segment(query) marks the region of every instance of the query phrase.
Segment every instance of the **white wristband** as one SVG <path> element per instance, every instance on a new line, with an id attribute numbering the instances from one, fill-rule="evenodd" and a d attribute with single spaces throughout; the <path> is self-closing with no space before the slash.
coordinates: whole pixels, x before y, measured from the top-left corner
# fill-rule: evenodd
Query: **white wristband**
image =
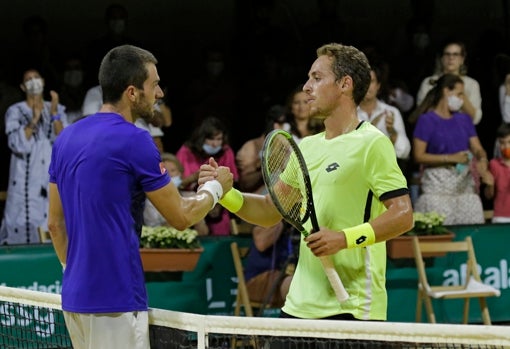
<path id="1" fill-rule="evenodd" d="M 198 192 L 202 191 L 206 191 L 210 193 L 213 199 L 213 207 L 217 204 L 219 199 L 223 196 L 223 189 L 219 181 L 215 180 L 211 180 L 202 185 L 199 189 Z"/>

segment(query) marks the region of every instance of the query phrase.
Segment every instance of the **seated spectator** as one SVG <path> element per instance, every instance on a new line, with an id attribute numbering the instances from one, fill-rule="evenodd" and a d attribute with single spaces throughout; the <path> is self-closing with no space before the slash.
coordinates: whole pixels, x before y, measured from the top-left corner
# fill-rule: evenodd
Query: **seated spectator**
<path id="1" fill-rule="evenodd" d="M 400 112 L 397 108 L 385 103 L 377 98 L 381 85 L 382 72 L 376 65 L 372 65 L 371 76 L 371 82 L 368 90 L 364 98 L 357 109 L 359 119 L 371 122 L 375 126 L 383 133 L 390 138 L 394 146 L 397 159 L 403 171 L 405 170 L 405 165 L 409 157 L 411 146 L 410 142 L 406 134 L 405 126 Z"/>
<path id="2" fill-rule="evenodd" d="M 467 55 L 466 46 L 461 42 L 452 40 L 447 42 L 442 48 L 439 64 L 434 75 L 428 77 L 423 80 L 417 95 L 417 105 L 421 104 L 428 92 L 436 83 L 436 82 L 442 74 L 453 74 L 459 76 L 463 81 L 464 86 L 463 103 L 460 111 L 470 116 L 476 126 L 481 120 L 482 116 L 480 87 L 478 82 L 474 79 L 466 75 L 467 73 L 467 68 L 465 64 L 465 60 Z M 410 118 L 410 122 L 416 122 L 415 118 L 420 115 L 413 113 Z"/>
<path id="3" fill-rule="evenodd" d="M 476 181 L 485 177 L 488 170 L 486 153 L 481 144 L 470 116 L 460 111 L 463 103 L 464 82 L 460 76 L 451 74 L 445 74 L 438 79 L 434 88 L 430 90 L 425 99 L 418 109 L 423 112 L 419 117 L 413 134 L 414 156 L 415 161 L 423 167 L 421 181 L 422 193 L 419 197 L 414 207 L 416 212 L 426 212 L 435 211 L 446 216 L 445 225 L 485 223 L 481 199 L 476 192 Z"/>
<path id="4" fill-rule="evenodd" d="M 178 189 L 181 183 L 181 176 L 183 172 L 183 166 L 173 153 L 162 153 L 161 156 L 163 164 L 171 177 L 171 181 Z M 168 225 L 167 221 L 148 199 L 146 199 L 145 206 L 143 214 L 144 224 L 151 227 Z M 192 227 L 197 230 L 199 235 L 208 235 L 208 227 L 203 220 Z M 179 191 L 183 197 L 195 193 L 193 192 Z"/>
<path id="5" fill-rule="evenodd" d="M 176 154 L 184 169 L 182 177 L 181 189 L 193 191 L 197 190 L 200 166 L 213 157 L 219 165 L 229 167 L 235 182 L 238 180 L 238 173 L 235 161 L 234 153 L 228 142 L 228 135 L 227 128 L 221 120 L 215 117 L 211 116 L 204 120 L 191 136 L 179 149 Z M 219 204 L 207 215 L 206 220 L 211 235 L 230 235 L 230 213 Z"/>
<path id="6" fill-rule="evenodd" d="M 285 121 L 285 108 L 279 105 L 275 105 L 270 108 L 266 117 L 266 126 L 264 131 L 259 137 L 251 139 L 245 142 L 236 154 L 236 163 L 239 173 L 239 188 L 243 191 L 258 193 L 267 193 L 262 177 L 261 166 L 261 162 L 262 150 L 266 135 L 271 131 L 275 129 L 282 129 L 289 125 Z"/>
<path id="7" fill-rule="evenodd" d="M 246 284 L 250 300 L 256 302 L 269 304 L 273 307 L 282 307 L 289 289 L 293 272 L 292 267 L 296 262 L 296 258 L 292 244 L 292 228 L 283 222 L 279 223 L 269 228 L 264 228 L 256 225 L 253 230 L 253 242 L 251 246 L 246 260 L 246 264 L 244 269 Z"/>
<path id="8" fill-rule="evenodd" d="M 486 184 L 484 192 L 487 199 L 494 199 L 494 212 L 492 220 L 492 223 L 510 223 L 510 123 L 504 123 L 497 129 L 497 137 L 500 156 L 491 160 L 489 164 L 490 172 L 492 176 L 487 176 L 484 179 L 484 183 Z"/>

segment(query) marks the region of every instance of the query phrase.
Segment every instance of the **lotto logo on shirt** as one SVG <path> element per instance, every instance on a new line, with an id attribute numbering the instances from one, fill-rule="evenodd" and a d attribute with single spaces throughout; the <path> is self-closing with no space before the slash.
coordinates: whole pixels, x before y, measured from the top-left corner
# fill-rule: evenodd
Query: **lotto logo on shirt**
<path id="1" fill-rule="evenodd" d="M 161 173 L 162 174 L 166 173 L 167 171 L 167 170 L 164 166 L 162 162 L 160 162 L 159 165 Z"/>

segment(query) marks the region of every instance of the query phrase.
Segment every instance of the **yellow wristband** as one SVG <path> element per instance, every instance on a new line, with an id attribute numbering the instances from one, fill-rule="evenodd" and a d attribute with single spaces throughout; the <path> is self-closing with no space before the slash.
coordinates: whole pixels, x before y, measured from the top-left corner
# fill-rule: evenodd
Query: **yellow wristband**
<path id="1" fill-rule="evenodd" d="M 231 212 L 234 213 L 238 212 L 241 208 L 243 206 L 244 200 L 242 193 L 238 190 L 233 188 L 227 192 L 218 202 L 224 207 Z"/>
<path id="2" fill-rule="evenodd" d="M 372 227 L 369 223 L 363 223 L 363 224 L 349 228 L 343 230 L 346 238 L 347 248 L 364 247 L 375 243 L 375 233 Z"/>

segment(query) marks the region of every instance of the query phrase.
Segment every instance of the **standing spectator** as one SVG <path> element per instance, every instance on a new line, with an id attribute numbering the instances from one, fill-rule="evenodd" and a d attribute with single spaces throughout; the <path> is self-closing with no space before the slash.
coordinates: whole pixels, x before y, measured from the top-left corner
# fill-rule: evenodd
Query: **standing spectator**
<path id="1" fill-rule="evenodd" d="M 235 156 L 233 151 L 229 144 L 227 128 L 221 120 L 212 116 L 203 120 L 199 127 L 194 131 L 190 139 L 183 144 L 176 153 L 177 157 L 182 164 L 184 169 L 182 180 L 181 188 L 185 190 L 195 190 L 198 186 L 198 181 L 200 166 L 206 162 L 212 156 L 220 166 L 224 166 L 228 167 L 233 175 L 235 183 L 238 179 L 238 173 L 235 161 Z M 230 214 L 219 205 L 207 216 L 206 220 L 211 235 L 230 235 Z"/>
<path id="2" fill-rule="evenodd" d="M 51 37 L 49 36 L 48 23 L 44 18 L 38 15 L 32 15 L 24 19 L 22 28 L 23 32 L 23 39 L 17 44 L 18 52 L 10 52 L 15 58 L 12 63 L 16 73 L 24 69 L 29 68 L 37 70 L 45 79 L 45 84 L 46 88 L 53 90 L 58 88 L 58 76 L 56 66 L 56 62 L 59 55 L 57 47 L 52 45 Z"/>
<path id="3" fill-rule="evenodd" d="M 48 169 L 50 161 L 52 144 L 67 123 L 64 105 L 59 105 L 59 95 L 54 91 L 50 91 L 51 101 L 43 100 L 44 81 L 38 71 L 30 69 L 24 72 L 22 83 L 20 87 L 26 96 L 25 100 L 14 104 L 9 107 L 5 115 L 5 129 L 8 140 L 8 145 L 12 153 L 11 157 L 8 188 L 8 192 L 3 220 L 0 230 L 0 242 L 10 244 L 36 243 L 40 241 L 38 230 L 39 226 L 47 231 L 46 226 L 48 210 Z"/>
<path id="4" fill-rule="evenodd" d="M 462 97 L 463 101 L 461 111 L 471 117 L 473 123 L 476 125 L 481 121 L 482 115 L 481 105 L 482 101 L 479 83 L 474 79 L 466 75 L 467 73 L 467 68 L 465 64 L 467 53 L 464 43 L 457 41 L 448 41 L 443 45 L 439 62 L 434 75 L 428 77 L 423 80 L 417 95 L 417 105 L 421 104 L 430 89 L 434 86 L 436 82 L 442 74 L 453 74 L 461 77 L 464 85 L 464 93 Z M 420 115 L 414 114 L 410 121 L 415 122 L 415 117 Z"/>
<path id="5" fill-rule="evenodd" d="M 397 108 L 383 102 L 377 98 L 381 85 L 381 71 L 377 66 L 373 65 L 370 73 L 371 77 L 371 82 L 367 92 L 357 110 L 360 120 L 369 121 L 388 137 L 389 137 L 394 147 L 398 162 L 404 172 L 408 160 L 411 148 L 410 142 L 406 134 L 405 126 L 400 112 Z"/>
<path id="6" fill-rule="evenodd" d="M 434 211 L 446 216 L 444 224 L 471 224 L 484 223 L 484 217 L 481 199 L 476 192 L 476 182 L 487 173 L 487 155 L 481 144 L 471 119 L 468 115 L 460 111 L 464 100 L 463 96 L 464 84 L 461 76 L 450 74 L 445 74 L 438 79 L 434 88 L 430 90 L 425 99 L 418 109 L 423 112 L 419 117 L 413 134 L 414 156 L 415 162 L 422 165 L 424 169 L 421 179 L 422 192 L 415 205 L 415 210 L 419 212 L 427 212 Z"/>
<path id="7" fill-rule="evenodd" d="M 107 52 L 114 47 L 125 44 L 130 44 L 135 45 L 138 43 L 128 33 L 128 25 L 129 15 L 128 10 L 122 3 L 112 3 L 105 8 L 104 17 L 105 32 L 100 36 L 91 41 L 87 46 L 87 54 L 85 63 L 87 76 L 91 80 L 86 82 L 86 86 L 92 86 L 97 84 L 96 76 L 102 59 Z"/>
<path id="8" fill-rule="evenodd" d="M 500 156 L 491 160 L 489 164 L 490 172 L 493 176 L 486 176 L 482 179 L 486 185 L 484 192 L 487 199 L 494 199 L 494 214 L 492 219 L 492 223 L 510 223 L 510 123 L 504 123 L 497 129 L 497 137 Z"/>
<path id="9" fill-rule="evenodd" d="M 163 104 L 161 98 L 154 106 L 154 116 L 148 121 L 144 119 L 140 118 L 135 121 L 136 126 L 145 130 L 151 135 L 159 151 L 162 153 L 164 152 L 164 146 L 162 140 L 164 134 L 162 130 L 158 125 L 170 126 L 171 122 L 171 113 L 170 108 Z M 88 90 L 85 96 L 82 108 L 82 112 L 84 116 L 94 114 L 98 112 L 103 102 L 102 89 L 100 85 L 96 85 Z"/>
<path id="10" fill-rule="evenodd" d="M 78 54 L 70 54 L 64 62 L 64 65 L 61 77 L 60 92 L 60 101 L 66 108 L 69 124 L 79 119 L 83 116 L 82 111 L 82 106 L 86 91 L 87 91 L 84 85 L 84 71 L 82 59 Z"/>
<path id="11" fill-rule="evenodd" d="M 74 348 L 114 349 L 149 349 L 148 301 L 139 249 L 141 228 L 142 209 L 146 195 L 174 228 L 184 229 L 202 219 L 216 202 L 232 185 L 232 175 L 223 168 L 217 182 L 202 186 L 198 194 L 188 198 L 181 197 L 162 164 L 160 154 L 148 133 L 134 126 L 133 122 L 139 118 L 150 119 L 153 115 L 153 106 L 163 93 L 160 87 L 155 57 L 149 52 L 134 46 L 125 45 L 113 49 L 105 56 L 100 67 L 99 80 L 103 91 L 104 103 L 100 111 L 71 125 L 55 141 L 50 167 L 50 204 L 48 225 L 56 253 L 64 268 L 62 287 L 62 304 L 66 325 Z"/>

